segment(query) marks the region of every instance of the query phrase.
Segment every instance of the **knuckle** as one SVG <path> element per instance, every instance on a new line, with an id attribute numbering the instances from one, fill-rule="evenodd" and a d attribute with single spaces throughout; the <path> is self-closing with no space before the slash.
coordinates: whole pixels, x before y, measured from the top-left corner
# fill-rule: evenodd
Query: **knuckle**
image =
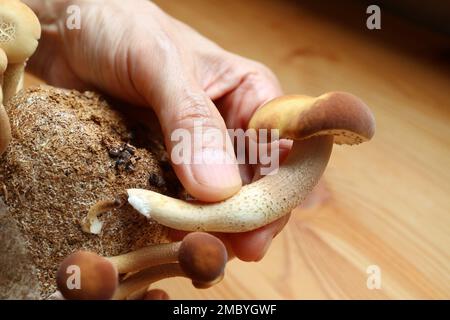
<path id="1" fill-rule="evenodd" d="M 278 80 L 275 74 L 269 67 L 264 64 L 258 62 L 257 65 L 258 65 L 257 72 L 261 77 L 265 78 L 278 85 Z"/>
<path id="2" fill-rule="evenodd" d="M 197 122 L 201 122 L 203 126 L 204 125 L 208 126 L 212 121 L 213 116 L 211 108 L 209 104 L 208 99 L 204 94 L 200 93 L 189 93 L 182 98 L 178 103 L 178 110 L 175 121 L 178 126 L 186 128 L 193 128 Z"/>

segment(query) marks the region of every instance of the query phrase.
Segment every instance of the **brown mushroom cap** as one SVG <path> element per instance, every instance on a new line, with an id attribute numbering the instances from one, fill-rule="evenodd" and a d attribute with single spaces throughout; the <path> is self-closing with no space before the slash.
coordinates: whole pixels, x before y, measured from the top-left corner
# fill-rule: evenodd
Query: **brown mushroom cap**
<path id="1" fill-rule="evenodd" d="M 205 282 L 197 281 L 193 280 L 192 283 L 193 286 L 198 289 L 207 289 L 217 284 L 223 280 L 225 275 L 223 272 L 221 275 L 214 280 L 209 282 Z"/>
<path id="2" fill-rule="evenodd" d="M 279 129 L 279 138 L 284 138 L 296 140 L 301 140 L 320 135 L 333 135 L 335 144 L 357 144 L 368 140 L 374 135 L 375 127 L 375 121 L 373 115 L 367 105 L 360 99 L 353 95 L 343 92 L 330 92 L 316 98 L 297 95 L 284 96 L 273 100 L 267 103 L 254 114 L 249 124 L 249 128 L 260 129 L 260 128 L 271 129 Z"/>
<path id="3" fill-rule="evenodd" d="M 209 234 L 200 232 L 195 232 L 189 234 L 184 238 L 179 250 L 179 262 L 182 269 L 188 277 L 192 279 L 194 283 L 212 283 L 223 275 L 225 266 L 228 259 L 227 251 L 223 243 L 217 238 Z"/>
<path id="4" fill-rule="evenodd" d="M 57 285 L 64 298 L 71 300 L 104 300 L 111 299 L 118 285 L 118 274 L 116 269 L 113 264 L 106 259 L 94 253 L 86 251 L 78 251 L 67 257 L 62 263 L 57 273 Z M 68 283 L 69 278 L 75 273 L 70 272 L 69 266 L 79 266 L 80 285 L 79 289 L 73 288 L 69 288 Z"/>
<path id="5" fill-rule="evenodd" d="M 21 2 L 17 0 L 0 0 L 0 46 L 5 52 L 8 57 L 8 63 L 12 64 L 25 62 L 34 52 L 36 50 L 41 33 L 41 29 L 39 21 L 31 9 Z"/>

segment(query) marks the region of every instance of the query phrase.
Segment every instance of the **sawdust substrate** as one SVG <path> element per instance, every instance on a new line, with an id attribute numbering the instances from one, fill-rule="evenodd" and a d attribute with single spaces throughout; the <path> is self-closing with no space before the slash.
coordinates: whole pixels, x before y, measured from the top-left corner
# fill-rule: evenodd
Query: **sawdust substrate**
<path id="1" fill-rule="evenodd" d="M 7 151 L 0 159 L 0 200 L 6 204 L 7 213 L 2 215 L 1 229 L 11 230 L 11 220 L 19 232 L 16 240 L 25 244 L 25 251 L 5 245 L 6 249 L 17 250 L 17 255 L 11 254 L 8 261 L 0 262 L 5 265 L 14 265 L 14 259 L 23 264 L 28 253 L 33 269 L 21 272 L 32 272 L 37 276 L 40 295 L 43 299 L 55 291 L 55 274 L 62 259 L 78 249 L 90 250 L 106 256 L 121 254 L 147 245 L 166 241 L 166 229 L 140 215 L 128 205 L 101 215 L 104 226 L 100 235 L 87 234 L 81 230 L 80 222 L 92 205 L 101 200 L 112 199 L 123 194 L 127 188 L 144 188 L 175 196 L 183 191 L 170 168 L 162 143 L 158 125 L 149 110 L 135 110 L 130 107 L 111 102 L 93 92 L 83 93 L 44 86 L 30 88 L 20 93 L 7 104 L 6 109 L 11 119 L 13 139 Z M 0 276 L 0 284 L 8 281 L 7 277 L 16 277 L 19 282 L 24 276 L 13 274 Z"/>

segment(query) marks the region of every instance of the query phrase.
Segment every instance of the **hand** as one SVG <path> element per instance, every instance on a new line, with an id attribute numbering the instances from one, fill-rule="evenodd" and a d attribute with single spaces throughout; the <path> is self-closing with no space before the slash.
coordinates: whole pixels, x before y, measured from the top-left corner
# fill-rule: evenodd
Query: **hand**
<path id="1" fill-rule="evenodd" d="M 204 129 L 219 129 L 224 134 L 227 128 L 245 128 L 253 112 L 265 102 L 282 94 L 278 81 L 271 71 L 261 64 L 227 52 L 186 25 L 166 14 L 151 2 L 144 0 L 96 0 L 92 1 L 74 0 L 25 0 L 27 4 L 37 13 L 43 25 L 43 36 L 37 51 L 29 63 L 31 71 L 55 86 L 82 90 L 95 88 L 136 105 L 152 107 L 161 123 L 167 149 L 170 154 L 174 144 L 170 138 L 173 131 L 179 127 L 194 132 L 194 121 L 201 121 Z M 187 191 L 196 198 L 205 201 L 218 201 L 230 197 L 240 189 L 242 184 L 251 181 L 253 174 L 252 166 L 238 166 L 235 162 L 226 164 L 221 163 L 205 164 L 176 164 L 173 169 Z M 246 233 L 220 235 L 240 260 L 257 261 L 262 258 L 273 238 L 284 226 L 289 218 L 285 217 L 260 229 Z M 231 141 L 208 141 L 206 134 L 202 137 L 204 146 L 193 158 L 201 157 L 204 161 L 221 153 L 235 161 L 234 152 L 226 152 L 225 144 Z M 81 27 L 78 31 L 66 29 L 66 7 L 73 4 L 81 7 Z"/>

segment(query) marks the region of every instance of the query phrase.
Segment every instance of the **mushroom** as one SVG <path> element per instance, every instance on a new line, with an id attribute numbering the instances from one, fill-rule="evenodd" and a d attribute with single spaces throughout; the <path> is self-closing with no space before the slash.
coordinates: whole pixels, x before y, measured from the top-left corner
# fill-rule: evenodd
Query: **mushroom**
<path id="1" fill-rule="evenodd" d="M 106 300 L 111 298 L 116 290 L 118 283 L 118 275 L 117 270 L 113 264 L 106 259 L 101 257 L 94 253 L 86 251 L 78 251 L 67 257 L 62 263 L 57 273 L 57 287 L 65 299 L 74 300 Z"/>
<path id="2" fill-rule="evenodd" d="M 98 219 L 98 216 L 104 213 L 114 209 L 120 208 L 124 203 L 119 197 L 113 200 L 103 200 L 96 203 L 90 208 L 86 217 L 84 217 L 81 223 L 82 230 L 87 233 L 95 234 L 99 234 L 101 231 L 103 226 L 103 222 Z"/>
<path id="3" fill-rule="evenodd" d="M 80 251 L 73 253 L 62 262 L 57 273 L 57 281 L 58 289 L 66 299 L 126 299 L 131 296 L 136 297 L 145 296 L 151 284 L 164 278 L 181 276 L 190 278 L 195 286 L 204 288 L 214 285 L 223 278 L 224 270 L 228 257 L 224 244 L 217 238 L 209 234 L 196 232 L 186 235 L 181 242 L 162 244 L 142 248 L 126 254 L 113 257 L 102 257 L 92 252 Z M 74 288 L 67 283 L 72 274 L 73 270 L 67 268 L 77 266 L 81 275 L 80 282 L 80 288 Z M 124 275 L 118 284 L 120 274 Z"/>
<path id="4" fill-rule="evenodd" d="M 350 94 L 341 92 L 330 92 L 315 98 L 306 96 L 296 95 L 280 97 L 270 101 L 256 111 L 249 123 L 249 129 L 279 129 L 279 138 L 295 140 L 288 156 L 276 174 L 268 175 L 257 181 L 245 186 L 233 197 L 218 203 L 191 203 L 171 198 L 149 190 L 137 189 L 128 189 L 128 202 L 143 215 L 171 228 L 188 231 L 241 232 L 249 231 L 263 226 L 283 216 L 300 204 L 317 183 L 327 164 L 331 153 L 333 142 L 340 144 L 357 144 L 369 140 L 374 135 L 375 121 L 370 109 L 358 98 Z"/>
<path id="5" fill-rule="evenodd" d="M 29 57 L 33 54 L 37 47 L 41 32 L 40 24 L 38 19 L 31 9 L 21 2 L 17 0 L 0 0 L 0 71 L 1 81 L 0 118 L 0 156 L 4 152 L 11 138 L 11 131 L 8 118 L 2 102 L 6 102 L 16 93 L 20 90 L 22 86 L 25 64 Z"/>
<path id="6" fill-rule="evenodd" d="M 2 90 L 3 82 L 3 76 L 7 66 L 7 57 L 4 51 L 0 47 L 0 156 L 5 151 L 11 139 L 11 130 L 8 116 L 5 109 L 3 105 L 3 94 Z"/>

